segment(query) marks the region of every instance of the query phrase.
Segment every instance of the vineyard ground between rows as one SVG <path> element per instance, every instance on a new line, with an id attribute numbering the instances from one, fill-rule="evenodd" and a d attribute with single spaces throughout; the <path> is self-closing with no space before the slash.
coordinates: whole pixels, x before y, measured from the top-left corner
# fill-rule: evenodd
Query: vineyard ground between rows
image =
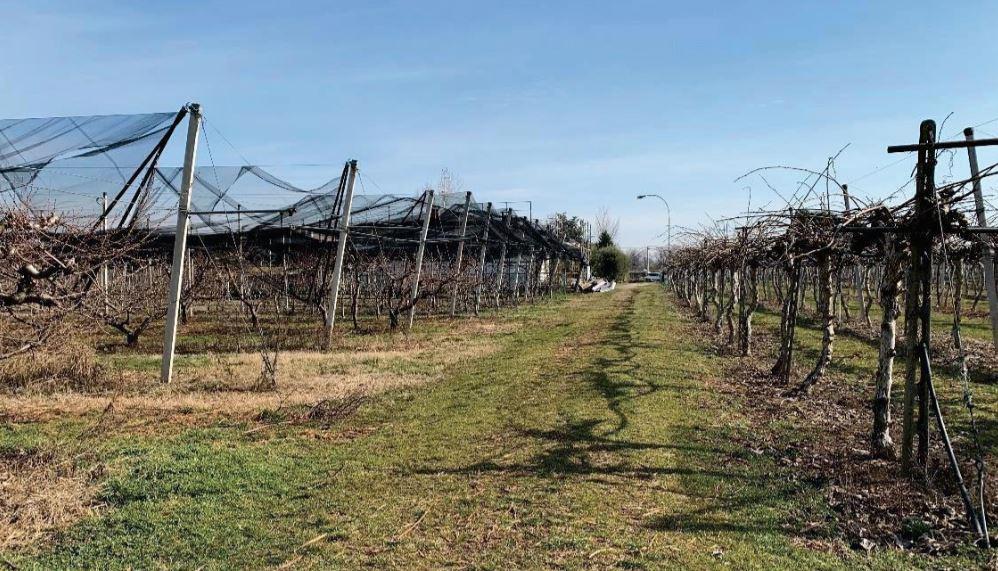
<path id="1" fill-rule="evenodd" d="M 830 568 L 982 565 L 984 556 L 970 547 L 941 558 L 887 549 L 853 550 L 825 503 L 822 484 L 794 476 L 793 469 L 755 444 L 836 437 L 788 419 L 759 418 L 758 394 L 737 373 L 738 359 L 716 349 L 710 336 L 656 284 L 622 286 L 610 294 L 566 297 L 479 320 L 430 320 L 410 334 L 345 335 L 340 353 L 319 357 L 307 351 L 281 355 L 304 377 L 271 395 L 211 386 L 208 372 L 224 365 L 225 357 L 186 356 L 180 370 L 200 371 L 195 399 L 180 393 L 127 394 L 115 399 L 75 395 L 3 397 L 0 436 L 6 483 L 31 478 L 55 506 L 24 506 L 21 520 L 3 520 L 4 559 L 19 567 L 143 567 L 154 561 L 170 567 L 235 566 L 462 568 L 587 567 L 595 568 L 736 567 Z M 841 333 L 831 374 L 815 391 L 868 390 L 877 353 L 865 341 Z M 27 528 L 31 509 L 63 513 L 62 530 L 51 535 Z M 977 383 L 978 409 L 989 429 L 995 426 L 998 389 Z M 804 324 L 802 366 L 810 360 L 820 341 L 813 324 Z M 763 311 L 756 322 L 762 339 L 778 326 L 779 316 Z M 958 405 L 956 387 L 948 380 L 940 389 L 951 410 Z M 140 371 L 151 356 L 114 355 Z M 308 407 L 327 396 L 338 402 L 325 409 Z M 352 378 L 367 387 L 362 395 L 347 388 Z M 805 522 L 822 521 L 819 529 L 802 530 Z"/>

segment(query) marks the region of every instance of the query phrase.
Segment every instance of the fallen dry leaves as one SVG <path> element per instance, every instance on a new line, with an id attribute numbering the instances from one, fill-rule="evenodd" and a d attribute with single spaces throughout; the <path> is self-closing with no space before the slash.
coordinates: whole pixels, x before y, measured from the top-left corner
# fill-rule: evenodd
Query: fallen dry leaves
<path id="1" fill-rule="evenodd" d="M 780 465 L 789 480 L 806 488 L 818 489 L 828 509 L 823 515 L 802 507 L 784 525 L 786 532 L 810 547 L 832 552 L 840 550 L 843 542 L 855 550 L 893 548 L 931 554 L 950 553 L 977 540 L 970 528 L 939 437 L 933 437 L 927 476 L 913 480 L 901 477 L 899 462 L 872 457 L 868 445 L 873 416 L 868 406 L 873 394 L 872 380 L 863 384 L 834 373 L 821 381 L 807 398 L 787 397 L 787 389 L 768 373 L 773 360 L 767 355 L 739 358 L 723 347 L 723 338 L 716 337 L 717 351 L 728 359 L 726 374 L 711 381 L 714 389 L 743 403 L 740 408 L 752 426 L 741 442 L 750 453 L 767 455 Z M 761 349 L 777 346 L 776 339 L 766 331 L 756 331 L 754 346 Z M 963 477 L 972 485 L 974 471 L 967 451 L 961 456 Z M 998 480 L 989 473 L 986 486 L 991 490 L 998 489 Z M 998 514 L 998 502 L 989 499 L 988 514 Z M 706 336 L 715 336 L 708 324 L 701 327 Z M 900 410 L 891 410 L 897 426 Z M 982 351 L 975 342 L 973 352 Z"/>

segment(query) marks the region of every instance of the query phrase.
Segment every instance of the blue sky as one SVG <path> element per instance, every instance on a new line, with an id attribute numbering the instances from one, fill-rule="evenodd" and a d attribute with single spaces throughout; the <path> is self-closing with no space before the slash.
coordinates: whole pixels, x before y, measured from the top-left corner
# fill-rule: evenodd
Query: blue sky
<path id="1" fill-rule="evenodd" d="M 603 206 L 622 221 L 619 242 L 629 246 L 663 242 L 664 206 L 634 199 L 637 193 L 658 192 L 671 201 L 673 227 L 694 227 L 745 210 L 750 185 L 756 206 L 775 198 L 758 177 L 735 183 L 733 179 L 754 167 L 777 164 L 822 168 L 827 158 L 849 143 L 837 164 L 839 177 L 861 194 L 884 197 L 907 180 L 911 160 L 867 174 L 898 159 L 885 153 L 887 144 L 913 142 L 921 119 L 950 117 L 942 138 L 998 117 L 998 46 L 991 37 L 998 3 L 828 2 L 262 2 L 8 2 L 0 1 L 6 24 L 2 36 L 0 117 L 119 113 L 171 110 L 190 100 L 202 103 L 209 124 L 223 133 L 244 156 L 304 185 L 337 175 L 340 167 L 290 167 L 299 164 L 341 165 L 346 158 L 358 158 L 369 191 L 413 193 L 448 169 L 481 199 L 497 201 L 533 200 L 535 217 L 559 210 L 590 218 Z M 242 159 L 208 130 L 216 164 L 238 164 Z M 979 136 L 998 131 L 997 122 L 982 126 Z M 954 162 L 954 174 L 965 168 L 962 154 Z"/>

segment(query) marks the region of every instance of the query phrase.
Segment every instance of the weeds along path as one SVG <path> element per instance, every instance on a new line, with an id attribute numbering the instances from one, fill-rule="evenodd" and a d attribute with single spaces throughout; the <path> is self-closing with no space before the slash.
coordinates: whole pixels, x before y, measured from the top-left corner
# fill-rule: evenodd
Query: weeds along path
<path id="1" fill-rule="evenodd" d="M 518 326 L 499 333 L 500 350 L 451 364 L 442 382 L 383 394 L 334 427 L 290 426 L 255 432 L 227 424 L 198 428 L 168 438 L 132 437 L 109 442 L 107 456 L 113 473 L 100 497 L 107 510 L 69 529 L 48 551 L 12 559 L 23 567 L 145 567 L 444 568 L 618 568 L 709 567 L 729 563 L 737 567 L 830 567 L 848 563 L 807 549 L 788 539 L 782 523 L 798 491 L 781 482 L 766 459 L 734 448 L 732 438 L 743 425 L 735 404 L 705 391 L 705 382 L 720 366 L 689 325 L 667 302 L 663 288 L 653 284 L 542 304 L 512 315 Z"/>

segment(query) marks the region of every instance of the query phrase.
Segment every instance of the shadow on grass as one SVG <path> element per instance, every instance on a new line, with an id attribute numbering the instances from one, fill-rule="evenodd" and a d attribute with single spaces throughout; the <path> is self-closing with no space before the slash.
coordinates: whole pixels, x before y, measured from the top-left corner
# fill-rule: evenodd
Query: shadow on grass
<path id="1" fill-rule="evenodd" d="M 497 451 L 467 465 L 423 465 L 404 474 L 430 477 L 451 475 L 543 480 L 555 489 L 586 483 L 610 487 L 625 495 L 647 494 L 647 511 L 637 524 L 652 532 L 780 534 L 780 510 L 803 489 L 780 478 L 767 460 L 740 449 L 733 427 L 714 427 L 701 421 L 708 412 L 677 409 L 678 417 L 663 421 L 662 427 L 648 426 L 649 419 L 634 417 L 640 411 L 647 415 L 649 406 L 637 407 L 639 401 L 657 393 L 659 406 L 683 407 L 683 395 L 703 390 L 688 380 L 702 375 L 701 365 L 682 349 L 641 339 L 641 330 L 661 326 L 657 320 L 649 324 L 633 296 L 604 329 L 597 356 L 569 364 L 584 365 L 578 372 L 563 368 L 551 375 L 571 374 L 585 405 L 573 411 L 576 416 L 540 427 L 523 427 L 513 431 L 514 450 Z M 630 437 L 634 433 L 654 436 Z M 671 450 L 674 454 L 655 454 Z M 654 361 L 645 358 L 654 353 Z"/>
<path id="2" fill-rule="evenodd" d="M 689 444 L 666 444 L 635 442 L 608 438 L 595 433 L 603 421 L 594 419 L 581 421 L 570 422 L 561 428 L 546 430 L 520 430 L 517 435 L 534 440 L 535 446 L 543 449 L 522 463 L 501 463 L 493 458 L 458 468 L 429 467 L 412 470 L 410 474 L 419 475 L 495 473 L 530 477 L 611 475 L 641 479 L 662 475 L 685 475 L 726 480 L 766 480 L 769 476 L 751 476 L 732 471 L 679 467 L 651 467 L 631 463 L 622 458 L 616 462 L 592 462 L 592 454 L 620 454 L 629 451 L 656 450 L 678 450 L 697 454 L 724 454 L 723 450 L 714 447 Z"/>
<path id="3" fill-rule="evenodd" d="M 768 506 L 789 498 L 790 494 L 775 495 L 767 493 L 741 493 L 730 497 L 717 499 L 701 495 L 692 496 L 699 500 L 700 507 L 657 516 L 650 519 L 644 526 L 657 531 L 761 533 L 780 531 L 778 525 L 770 518 L 753 513 L 760 507 Z"/>
<path id="4" fill-rule="evenodd" d="M 660 350 L 660 347 L 650 343 L 643 343 L 636 340 L 634 334 L 636 310 L 635 295 L 627 299 L 627 306 L 617 317 L 609 328 L 602 346 L 609 350 L 609 356 L 599 356 L 591 366 L 582 373 L 581 380 L 596 389 L 607 403 L 607 407 L 617 418 L 616 426 L 607 434 L 611 436 L 625 430 L 630 423 L 625 410 L 625 405 L 630 402 L 651 395 L 663 388 L 651 380 L 645 380 L 641 365 L 635 360 L 638 350 Z"/>
<path id="5" fill-rule="evenodd" d="M 629 440 L 620 436 L 631 423 L 630 416 L 634 402 L 661 391 L 679 394 L 697 389 L 677 382 L 657 382 L 661 378 L 692 376 L 696 372 L 692 366 L 643 366 L 638 357 L 639 351 L 667 351 L 661 345 L 640 341 L 635 329 L 648 326 L 636 323 L 635 298 L 628 298 L 624 308 L 609 325 L 601 342 L 602 352 L 576 378 L 596 393 L 605 404 L 605 412 L 563 422 L 549 429 L 523 428 L 516 431 L 516 436 L 525 440 L 516 448 L 533 451 L 524 461 L 506 460 L 509 454 L 498 453 L 489 458 L 460 467 L 426 466 L 409 471 L 409 475 L 478 475 L 487 474 L 528 478 L 574 478 L 624 486 L 630 482 L 671 476 L 680 479 L 684 493 L 696 498 L 694 511 L 660 517 L 645 525 L 653 529 L 667 529 L 680 520 L 686 521 L 685 527 L 701 525 L 705 530 L 719 514 L 717 510 L 746 508 L 783 499 L 778 495 L 756 491 L 774 488 L 769 483 L 775 476 L 764 471 L 754 472 L 732 462 L 731 450 L 714 444 L 726 442 L 730 435 L 707 431 L 702 426 L 669 425 L 670 443 Z M 630 453 L 673 449 L 679 453 L 679 460 L 665 465 Z M 760 530 L 773 529 L 772 525 L 750 518 L 742 518 L 742 525 Z"/>

